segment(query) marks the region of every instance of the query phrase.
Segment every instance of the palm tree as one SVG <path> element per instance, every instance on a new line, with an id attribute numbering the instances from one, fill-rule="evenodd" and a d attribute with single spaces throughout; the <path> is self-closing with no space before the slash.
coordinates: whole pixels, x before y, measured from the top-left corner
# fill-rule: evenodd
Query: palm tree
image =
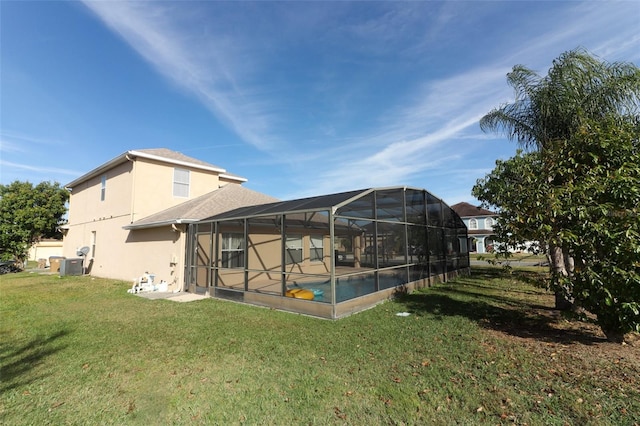
<path id="1" fill-rule="evenodd" d="M 503 133 L 511 140 L 515 140 L 525 148 L 532 148 L 545 151 L 553 141 L 569 139 L 585 120 L 598 120 L 612 114 L 625 118 L 638 116 L 640 109 L 640 69 L 633 64 L 620 62 L 608 63 L 597 59 L 581 48 L 564 53 L 554 61 L 547 77 L 541 77 L 533 71 L 521 65 L 517 65 L 507 76 L 508 84 L 515 89 L 515 102 L 503 105 L 491 111 L 480 120 L 481 130 Z"/>
<path id="2" fill-rule="evenodd" d="M 515 100 L 492 110 L 480 120 L 481 130 L 501 133 L 515 141 L 524 148 L 540 152 L 544 169 L 539 172 L 553 185 L 562 185 L 562 179 L 551 172 L 557 157 L 555 148 L 569 140 L 578 130 L 583 123 L 594 120 L 598 121 L 609 116 L 617 117 L 621 120 L 633 120 L 638 122 L 640 115 L 640 69 L 633 64 L 620 62 L 610 63 L 599 60 L 581 48 L 564 53 L 554 61 L 548 75 L 544 77 L 521 65 L 515 66 L 507 76 L 508 84 L 515 89 Z M 549 259 L 554 276 L 571 274 L 573 270 L 573 260 L 563 245 L 560 235 L 562 219 L 550 217 L 547 231 L 537 236 L 549 244 Z M 572 305 L 563 295 L 571 289 L 556 292 L 556 308 L 568 309 Z M 554 201 L 552 193 L 541 203 L 541 208 Z"/>

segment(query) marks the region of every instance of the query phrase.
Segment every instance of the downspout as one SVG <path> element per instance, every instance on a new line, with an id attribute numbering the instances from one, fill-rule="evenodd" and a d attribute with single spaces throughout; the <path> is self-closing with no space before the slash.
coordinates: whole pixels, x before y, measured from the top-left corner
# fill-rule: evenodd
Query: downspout
<path id="1" fill-rule="evenodd" d="M 125 156 L 127 160 L 132 162 L 132 173 L 131 195 L 130 218 L 130 223 L 134 223 L 135 209 L 135 205 L 136 173 L 136 163 L 135 159 L 130 157 L 127 153 Z"/>

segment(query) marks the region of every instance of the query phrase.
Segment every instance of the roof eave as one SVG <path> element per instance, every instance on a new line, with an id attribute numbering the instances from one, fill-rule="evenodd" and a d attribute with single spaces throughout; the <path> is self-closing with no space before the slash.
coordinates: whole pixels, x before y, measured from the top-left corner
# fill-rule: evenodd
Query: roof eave
<path id="1" fill-rule="evenodd" d="M 65 189 L 71 190 L 79 184 L 96 176 L 101 174 L 105 171 L 110 169 L 117 165 L 121 164 L 129 160 L 127 157 L 130 153 L 130 150 L 124 153 L 103 164 L 65 185 Z"/>
<path id="2" fill-rule="evenodd" d="M 169 158 L 138 151 L 132 150 L 134 151 L 128 151 L 128 154 L 134 156 L 162 162 L 171 164 L 180 165 L 203 170 L 211 171 L 219 173 L 226 173 L 226 170 L 224 169 L 212 166 L 207 166 L 184 161 Z"/>
<path id="3" fill-rule="evenodd" d="M 221 178 L 235 181 L 240 182 L 247 182 L 248 180 L 248 179 L 237 176 L 233 176 L 223 173 L 222 173 L 218 176 Z"/>
<path id="4" fill-rule="evenodd" d="M 247 179 L 237 176 L 228 175 L 226 170 L 218 167 L 202 165 L 155 155 L 135 150 L 130 150 L 101 165 L 96 168 L 65 185 L 66 189 L 71 190 L 79 184 L 96 176 L 101 174 L 115 166 L 130 160 L 135 157 L 138 157 L 161 162 L 168 164 L 172 164 L 191 168 L 219 173 L 219 175 L 225 179 L 232 180 L 239 182 L 247 182 Z"/>

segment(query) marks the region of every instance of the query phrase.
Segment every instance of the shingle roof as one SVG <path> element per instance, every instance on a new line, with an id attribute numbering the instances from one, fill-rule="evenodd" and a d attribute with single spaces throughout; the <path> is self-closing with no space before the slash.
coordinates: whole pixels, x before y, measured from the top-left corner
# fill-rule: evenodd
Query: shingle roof
<path id="1" fill-rule="evenodd" d="M 487 216 L 497 216 L 498 214 L 489 210 L 482 208 L 478 206 L 474 206 L 466 202 L 461 202 L 451 206 L 452 209 L 461 217 Z"/>
<path id="2" fill-rule="evenodd" d="M 197 221 L 238 208 L 248 206 L 254 206 L 279 201 L 275 198 L 246 188 L 238 184 L 229 184 L 204 195 L 151 215 L 136 221 L 131 224 L 124 227 L 126 229 L 135 229 L 150 228 L 180 223 L 189 223 Z"/>
<path id="3" fill-rule="evenodd" d="M 165 159 L 171 160 L 203 166 L 205 167 L 218 169 L 223 172 L 225 172 L 224 168 L 203 161 L 166 148 L 156 148 L 152 149 L 142 149 L 130 151 L 136 153 L 142 153 L 147 154 L 151 156 L 156 156 Z"/>

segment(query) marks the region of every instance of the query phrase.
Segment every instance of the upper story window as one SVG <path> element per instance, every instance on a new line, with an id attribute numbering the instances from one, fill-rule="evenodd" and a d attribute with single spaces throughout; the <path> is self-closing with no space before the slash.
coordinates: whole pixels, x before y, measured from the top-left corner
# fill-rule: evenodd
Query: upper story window
<path id="1" fill-rule="evenodd" d="M 489 217 L 485 219 L 485 228 L 488 229 L 492 229 L 494 224 L 494 220 L 491 218 Z"/>
<path id="2" fill-rule="evenodd" d="M 469 221 L 469 229 L 472 230 L 477 230 L 478 228 L 478 223 L 476 219 L 475 218 L 471 218 Z"/>
<path id="3" fill-rule="evenodd" d="M 173 189 L 173 196 L 178 197 L 183 197 L 188 198 L 189 196 L 190 174 L 189 170 L 178 168 L 174 168 Z"/>
<path id="4" fill-rule="evenodd" d="M 105 200 L 106 194 L 106 175 L 103 175 L 101 178 L 101 185 L 100 200 L 103 201 Z"/>

